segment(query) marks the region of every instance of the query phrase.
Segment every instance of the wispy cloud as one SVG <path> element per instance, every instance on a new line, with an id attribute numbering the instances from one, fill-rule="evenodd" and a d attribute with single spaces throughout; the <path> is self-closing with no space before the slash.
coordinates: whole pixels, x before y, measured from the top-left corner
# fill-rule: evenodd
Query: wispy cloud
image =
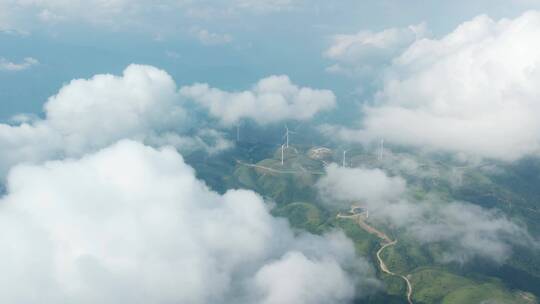
<path id="1" fill-rule="evenodd" d="M 217 33 L 211 32 L 205 29 L 194 28 L 190 30 L 190 34 L 194 37 L 200 42 L 205 45 L 221 45 L 230 43 L 234 40 L 231 35 L 224 33 Z"/>
<path id="2" fill-rule="evenodd" d="M 1 57 L 0 58 L 0 71 L 20 71 L 25 70 L 31 68 L 31 67 L 39 64 L 39 61 L 36 59 L 31 57 L 27 57 L 21 62 L 13 62 L 5 58 Z"/>
<path id="3" fill-rule="evenodd" d="M 317 186 L 324 201 L 331 207 L 343 208 L 349 206 L 351 202 L 359 202 L 370 210 L 370 220 L 400 229 L 417 240 L 420 244 L 437 243 L 447 244 L 448 249 L 441 258 L 441 262 L 457 262 L 464 263 L 475 257 L 482 257 L 498 262 L 504 262 L 511 254 L 513 245 L 527 245 L 538 246 L 538 242 L 531 237 L 525 228 L 513 222 L 501 212 L 495 209 L 486 209 L 468 202 L 446 201 L 434 194 L 425 199 L 415 199 L 408 188 L 404 179 L 398 176 L 391 177 L 381 170 L 364 168 L 345 168 L 330 164 L 327 168 L 327 175 L 320 179 Z"/>

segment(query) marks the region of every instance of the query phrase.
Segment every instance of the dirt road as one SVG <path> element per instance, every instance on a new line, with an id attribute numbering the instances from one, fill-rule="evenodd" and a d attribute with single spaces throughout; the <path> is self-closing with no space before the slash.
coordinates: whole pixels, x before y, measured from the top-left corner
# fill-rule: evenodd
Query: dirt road
<path id="1" fill-rule="evenodd" d="M 306 173 L 314 175 L 323 175 L 326 173 L 322 172 L 319 172 L 309 171 L 302 167 L 301 166 L 302 171 L 294 170 L 281 170 L 259 165 L 245 163 L 239 160 L 236 160 L 238 164 L 259 169 L 268 171 L 273 173 L 284 174 L 299 174 Z"/>
<path id="2" fill-rule="evenodd" d="M 403 279 L 406 283 L 407 287 L 407 299 L 409 304 L 413 304 L 412 297 L 412 285 L 407 277 L 399 274 L 397 274 L 389 270 L 383 259 L 381 258 L 381 254 L 384 249 L 391 246 L 395 245 L 397 243 L 397 239 L 393 241 L 385 244 L 378 250 L 376 255 L 378 260 L 381 271 L 382 271 L 390 275 L 399 277 Z"/>
<path id="3" fill-rule="evenodd" d="M 387 266 L 381 256 L 381 253 L 388 247 L 393 246 L 397 244 L 397 240 L 392 240 L 383 232 L 371 226 L 364 221 L 367 219 L 367 211 L 359 213 L 353 213 L 357 206 L 352 206 L 351 210 L 349 215 L 344 215 L 340 213 L 336 216 L 339 218 L 345 218 L 354 219 L 359 226 L 367 232 L 376 236 L 383 241 L 381 243 L 381 248 L 377 251 L 376 256 L 377 257 L 379 266 L 382 272 L 392 276 L 396 276 L 404 280 L 407 286 L 407 300 L 409 304 L 413 304 L 412 297 L 413 290 L 412 285 L 407 277 L 403 275 L 397 274 L 389 270 Z"/>

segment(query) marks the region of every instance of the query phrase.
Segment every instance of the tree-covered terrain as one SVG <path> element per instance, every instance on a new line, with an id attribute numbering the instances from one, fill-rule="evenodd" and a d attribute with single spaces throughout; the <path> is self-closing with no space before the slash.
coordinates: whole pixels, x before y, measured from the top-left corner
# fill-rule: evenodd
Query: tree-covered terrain
<path id="1" fill-rule="evenodd" d="M 332 162 L 341 163 L 342 156 L 340 147 L 334 147 L 327 159 L 316 159 L 309 155 L 310 145 L 295 145 L 283 150 L 283 161 L 280 147 L 250 143 L 239 143 L 234 149 L 217 156 L 201 159 L 196 155 L 189 155 L 185 158 L 194 166 L 200 178 L 204 179 L 211 188 L 221 192 L 234 188 L 252 189 L 264 196 L 275 216 L 286 218 L 299 234 L 303 231 L 320 234 L 337 229 L 343 230 L 354 243 L 358 255 L 366 257 L 371 261 L 383 286 L 379 292 L 359 297 L 355 303 L 407 303 L 406 294 L 407 288 L 403 280 L 382 272 L 377 262 L 376 254 L 383 242 L 380 238 L 364 229 L 353 220 L 335 217 L 338 213 L 346 211 L 341 207 L 333 207 L 321 197 L 315 186 L 317 182 L 325 173 L 325 166 Z M 511 165 L 493 161 L 466 163 L 445 155 L 423 154 L 397 148 L 387 151 L 385 159 L 379 159 L 374 151 L 361 147 L 348 150 L 347 165 L 351 167 L 380 168 L 391 176 L 401 176 L 407 181 L 409 195 L 419 200 L 428 200 L 435 195 L 438 199 L 436 204 L 444 204 L 454 201 L 465 201 L 490 210 L 496 210 L 528 230 L 531 236 L 538 238 L 540 234 L 540 188 L 536 186 L 540 180 L 540 162 L 535 159 L 527 159 Z M 405 229 L 368 221 L 368 224 L 399 241 L 382 252 L 381 257 L 391 271 L 407 277 L 413 286 L 412 299 L 414 303 L 536 303 L 540 293 L 540 256 L 538 248 L 514 245 L 509 259 L 499 263 L 477 257 L 462 263 L 444 261 L 444 257 L 453 244 L 444 241 L 424 243 L 413 237 Z"/>

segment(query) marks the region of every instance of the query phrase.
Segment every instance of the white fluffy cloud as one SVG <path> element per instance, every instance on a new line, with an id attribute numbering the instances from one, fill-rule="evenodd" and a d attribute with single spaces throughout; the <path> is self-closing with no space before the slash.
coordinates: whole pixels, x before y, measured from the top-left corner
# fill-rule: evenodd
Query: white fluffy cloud
<path id="1" fill-rule="evenodd" d="M 401 229 L 412 235 L 421 243 L 445 242 L 450 249 L 446 252 L 442 262 L 448 262 L 452 261 L 465 262 L 476 256 L 490 259 L 497 262 L 502 262 L 509 257 L 513 244 L 530 245 L 538 246 L 525 229 L 512 222 L 501 213 L 494 210 L 488 210 L 466 202 L 445 202 L 435 196 L 423 201 L 418 201 L 410 197 L 407 193 L 406 182 L 400 177 L 390 177 L 380 170 L 376 169 L 352 168 L 341 168 L 334 165 L 328 167 L 327 174 L 319 180 L 317 186 L 323 198 L 330 206 L 344 208 L 350 206 L 354 202 L 368 208 L 370 220 Z"/>
<path id="2" fill-rule="evenodd" d="M 179 148 L 185 148 L 183 144 L 188 141 L 190 147 L 194 147 L 205 138 L 212 137 L 212 141 L 224 148 L 231 146 L 223 138 L 221 133 L 214 131 L 199 131 L 195 138 L 186 137 L 187 117 L 180 103 L 176 85 L 171 76 L 164 71 L 151 66 L 131 65 L 124 70 L 122 77 L 107 74 L 94 76 L 90 79 L 77 79 L 64 86 L 55 96 L 50 97 L 44 107 L 45 118 L 13 125 L 0 124 L 0 176 L 4 176 L 9 167 L 19 162 L 31 161 L 40 161 L 63 156 L 76 156 L 102 148 L 120 139 L 129 138 L 151 143 L 170 144 L 175 145 Z M 214 153 L 216 147 L 202 146 L 212 148 Z"/>
<path id="3" fill-rule="evenodd" d="M 48 125 L 55 130 L 58 130 L 65 139 L 67 146 L 67 150 L 80 153 L 96 147 L 102 147 L 121 138 L 143 138 L 153 131 L 168 130 L 184 123 L 185 114 L 178 100 L 176 85 L 172 77 L 164 71 L 150 66 L 131 65 L 124 70 L 123 76 L 106 75 L 97 75 L 89 79 L 78 79 L 72 81 L 61 89 L 57 95 L 51 97 L 45 105 L 46 119 Z"/>
<path id="4" fill-rule="evenodd" d="M 212 88 L 207 84 L 195 84 L 191 86 L 185 86 L 180 89 L 180 94 L 196 102 L 207 109 L 211 115 L 219 119 L 225 125 L 231 125 L 237 123 L 242 119 L 251 119 L 260 124 L 268 124 L 286 120 L 306 120 L 312 118 L 316 113 L 335 107 L 336 98 L 332 91 L 314 89 L 307 87 L 300 87 L 292 83 L 287 76 L 271 76 L 260 80 L 250 91 L 234 92 L 228 92 L 216 88 Z"/>
<path id="5" fill-rule="evenodd" d="M 324 198 L 335 199 L 339 202 L 344 202 L 349 205 L 354 200 L 373 202 L 387 201 L 399 199 L 404 193 L 406 189 L 406 184 L 404 180 L 398 177 L 388 177 L 385 172 L 379 169 L 350 168 L 340 167 L 335 164 L 332 164 L 326 167 L 326 175 L 318 181 L 317 187 Z"/>
<path id="6" fill-rule="evenodd" d="M 540 73 L 539 69 L 540 55 L 536 50 L 540 47 L 540 12 L 530 11 L 514 19 L 493 20 L 485 16 L 480 16 L 459 26 L 451 33 L 439 39 L 417 41 L 395 59 L 382 90 L 377 95 L 373 105 L 366 107 L 361 130 L 342 130 L 341 137 L 353 140 L 367 140 L 382 137 L 395 143 L 415 146 L 429 149 L 461 152 L 476 156 L 512 160 L 540 151 L 540 102 Z"/>
<path id="7" fill-rule="evenodd" d="M 311 261 L 303 254 L 299 252 L 290 252 L 280 259 L 280 260 L 264 266 L 258 272 L 255 277 L 255 283 L 258 288 L 264 290 L 264 300 L 260 303 L 267 304 L 325 303 L 338 303 L 343 302 L 343 294 L 353 294 L 354 290 L 352 284 L 342 284 L 350 280 L 339 264 L 333 258 L 328 258 L 318 261 Z"/>
<path id="8" fill-rule="evenodd" d="M 381 66 L 390 63 L 391 59 L 400 53 L 415 41 L 424 37 L 426 33 L 425 24 L 411 25 L 405 28 L 391 28 L 379 32 L 361 31 L 355 34 L 344 34 L 334 35 L 332 44 L 325 52 L 326 57 L 336 62 L 335 64 L 326 69 L 327 71 L 335 73 L 356 74 L 369 74 L 372 78 L 374 72 L 381 69 Z"/>
<path id="9" fill-rule="evenodd" d="M 0 57 L 0 71 L 20 71 L 28 69 L 33 66 L 39 64 L 39 61 L 31 57 L 24 58 L 24 60 L 23 61 L 18 63 L 9 61 L 6 58 Z"/>
<path id="10" fill-rule="evenodd" d="M 322 236 L 307 234 L 296 235 L 284 220 L 272 218 L 261 197 L 250 191 L 232 190 L 222 195 L 212 191 L 195 178 L 194 172 L 175 150 L 168 148 L 157 150 L 132 141 L 124 141 L 79 159 L 49 162 L 38 166 L 17 166 L 9 175 L 7 193 L 0 201 L 0 258 L 1 269 L 0 301 L 4 303 L 215 303 L 346 303 L 365 290 L 355 288 L 377 283 L 367 277 L 372 272 L 366 262 L 356 257 L 353 244 L 341 233 L 336 232 Z"/>

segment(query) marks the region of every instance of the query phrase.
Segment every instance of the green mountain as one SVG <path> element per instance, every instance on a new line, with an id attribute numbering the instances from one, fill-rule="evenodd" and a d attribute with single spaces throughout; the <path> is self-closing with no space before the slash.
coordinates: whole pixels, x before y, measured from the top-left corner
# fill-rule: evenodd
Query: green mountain
<path id="1" fill-rule="evenodd" d="M 343 230 L 354 243 L 358 254 L 369 258 L 373 265 L 378 265 L 376 254 L 381 247 L 381 239 L 361 227 L 352 219 L 336 218 L 336 210 L 329 210 L 321 203 L 314 185 L 324 173 L 324 165 L 330 162 L 341 162 L 341 149 L 325 150 L 322 156 L 314 153 L 310 146 L 292 146 L 285 148 L 269 145 L 246 144 L 239 144 L 235 149 L 219 156 L 202 159 L 191 155 L 187 159 L 196 169 L 200 178 L 204 179 L 212 188 L 222 191 L 232 188 L 244 188 L 254 190 L 275 203 L 272 213 L 276 216 L 287 218 L 294 228 L 318 234 L 337 229 Z M 532 235 L 540 236 L 540 215 L 539 211 L 540 189 L 540 161 L 531 160 L 511 166 L 495 162 L 467 165 L 447 157 L 419 155 L 405 151 L 390 153 L 382 160 L 362 148 L 348 150 L 348 161 L 352 167 L 380 168 L 392 175 L 399 175 L 406 179 L 413 196 L 419 199 L 435 194 L 443 199 L 441 203 L 459 200 L 471 202 L 486 208 L 498 208 L 514 221 L 526 225 Z M 412 299 L 414 303 L 521 303 L 525 304 L 536 303 L 540 293 L 540 256 L 535 248 L 514 248 L 514 254 L 503 266 L 480 260 L 474 260 L 464 265 L 454 263 L 446 264 L 441 263 L 441 258 L 451 244 L 437 243 L 422 244 L 402 231 L 393 227 L 386 227 L 379 224 L 375 228 L 400 242 L 382 251 L 381 257 L 392 271 L 409 279 L 413 287 Z M 407 288 L 404 280 L 382 272 L 377 266 L 379 279 L 384 283 L 384 291 L 358 300 L 356 303 L 407 303 L 405 296 Z"/>

